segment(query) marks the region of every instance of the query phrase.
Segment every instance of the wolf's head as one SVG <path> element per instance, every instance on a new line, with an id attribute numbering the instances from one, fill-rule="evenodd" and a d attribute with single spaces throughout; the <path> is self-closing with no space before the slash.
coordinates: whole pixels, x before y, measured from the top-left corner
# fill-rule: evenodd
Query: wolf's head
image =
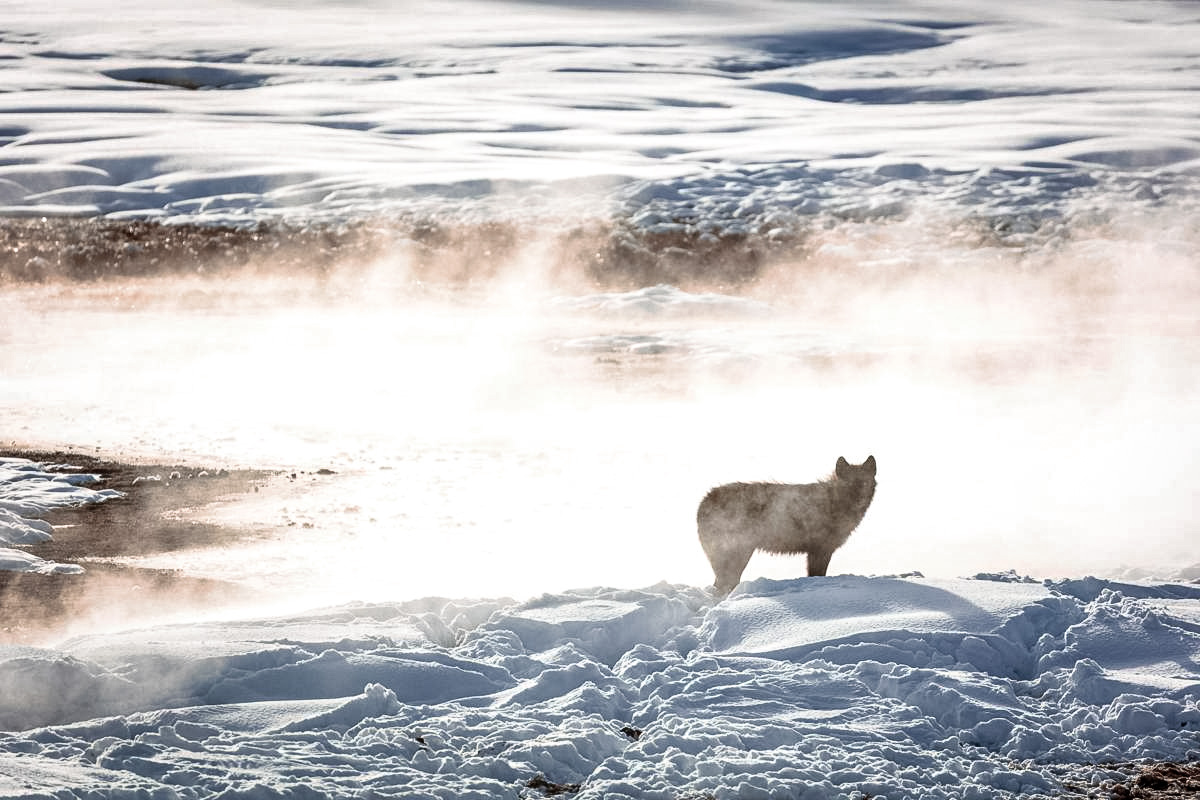
<path id="1" fill-rule="evenodd" d="M 875 484 L 876 462 L 873 455 L 868 457 L 862 465 L 852 465 L 843 457 L 839 457 L 835 467 L 835 476 L 840 480 L 852 482 Z"/>

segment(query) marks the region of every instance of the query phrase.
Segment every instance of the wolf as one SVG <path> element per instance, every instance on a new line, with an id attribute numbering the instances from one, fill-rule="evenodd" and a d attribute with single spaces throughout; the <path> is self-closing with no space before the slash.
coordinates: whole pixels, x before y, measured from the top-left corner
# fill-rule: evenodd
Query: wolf
<path id="1" fill-rule="evenodd" d="M 832 553 L 843 545 L 865 515 L 876 490 L 876 460 L 870 455 L 862 465 L 853 465 L 840 456 L 829 479 L 810 484 L 730 483 L 711 489 L 700 503 L 697 512 L 697 525 L 700 542 L 715 574 L 715 593 L 724 597 L 737 585 L 750 558 L 756 550 L 784 554 L 807 553 L 808 576 L 825 576 Z"/>

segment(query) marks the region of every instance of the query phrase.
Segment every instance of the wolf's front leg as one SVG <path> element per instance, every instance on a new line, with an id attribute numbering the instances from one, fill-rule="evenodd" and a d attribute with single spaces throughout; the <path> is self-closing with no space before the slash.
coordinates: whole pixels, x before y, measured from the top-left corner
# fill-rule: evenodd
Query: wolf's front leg
<path id="1" fill-rule="evenodd" d="M 714 569 L 716 594 L 722 597 L 729 594 L 739 583 L 743 572 L 753 552 L 752 547 L 726 549 L 715 556 L 710 555 L 710 561 Z"/>

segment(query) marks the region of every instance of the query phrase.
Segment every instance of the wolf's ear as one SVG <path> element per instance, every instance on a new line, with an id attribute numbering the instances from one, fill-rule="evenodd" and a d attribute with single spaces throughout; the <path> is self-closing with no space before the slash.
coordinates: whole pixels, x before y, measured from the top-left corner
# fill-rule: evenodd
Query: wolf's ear
<path id="1" fill-rule="evenodd" d="M 835 474 L 838 478 L 847 479 L 850 473 L 850 466 L 844 457 L 839 457 L 835 466 Z"/>
<path id="2" fill-rule="evenodd" d="M 876 473 L 877 469 L 876 461 L 873 455 L 870 455 L 863 465 L 869 472 L 873 477 Z"/>

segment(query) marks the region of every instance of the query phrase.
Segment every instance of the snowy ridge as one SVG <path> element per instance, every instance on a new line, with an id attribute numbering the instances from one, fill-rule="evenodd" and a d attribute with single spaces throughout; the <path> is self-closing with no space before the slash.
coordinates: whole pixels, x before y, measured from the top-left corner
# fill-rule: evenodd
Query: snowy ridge
<path id="1" fill-rule="evenodd" d="M 1200 588 L 1181 584 L 1137 585 L 1093 580 L 1042 584 L 1005 579 L 842 578 L 750 582 L 716 606 L 703 590 L 663 584 L 642 590 L 591 589 L 544 596 L 525 603 L 433 599 L 399 604 L 359 605 L 250 623 L 202 623 L 72 639 L 51 650 L 9 649 L 0 663 L 0 721 L 13 732 L 0 737 L 0 793 L 108 797 L 139 790 L 180 796 L 339 796 L 365 787 L 381 796 L 520 797 L 539 784 L 572 790 L 579 797 L 951 797 L 1057 796 L 1067 771 L 1094 785 L 1112 774 L 1098 762 L 1200 757 L 1200 670 Z"/>
<path id="2" fill-rule="evenodd" d="M 45 560 L 13 548 L 17 546 L 35 544 L 52 538 L 53 526 L 38 518 L 57 508 L 70 507 L 102 502 L 123 494 L 115 490 L 95 490 L 88 486 L 101 480 L 98 475 L 63 471 L 78 469 L 67 465 L 48 465 L 21 458 L 0 457 L 0 570 L 47 573 L 76 573 L 84 571 L 78 566 Z"/>

